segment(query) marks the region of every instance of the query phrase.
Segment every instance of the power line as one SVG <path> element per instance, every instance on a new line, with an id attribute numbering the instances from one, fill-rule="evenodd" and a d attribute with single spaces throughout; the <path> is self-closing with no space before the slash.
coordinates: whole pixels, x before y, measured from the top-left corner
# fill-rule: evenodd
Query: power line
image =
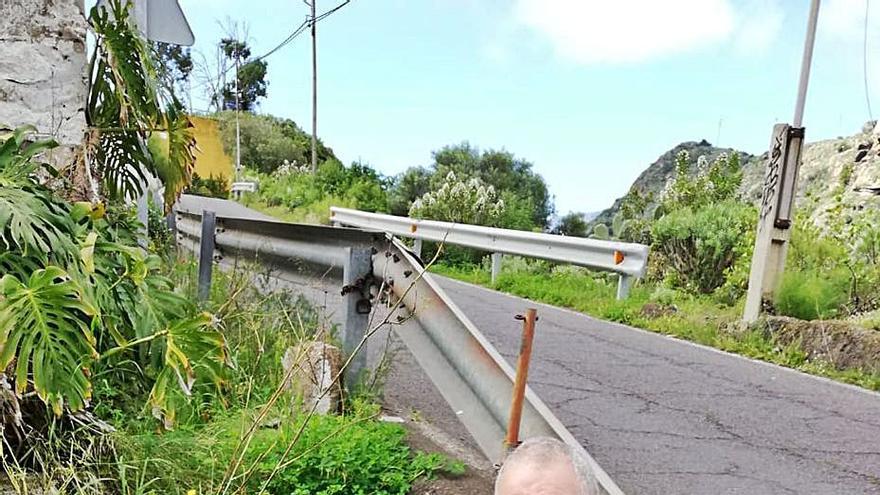
<path id="1" fill-rule="evenodd" d="M 298 36 L 303 33 L 308 25 L 308 19 L 301 24 L 289 35 L 276 46 L 264 54 L 248 62 L 248 63 L 260 61 L 270 56 L 294 40 Z M 219 79 L 226 75 L 235 66 L 230 66 L 218 74 L 218 79 Z M 192 89 L 200 89 L 210 84 L 212 81 L 207 81 L 193 87 Z"/>
<path id="2" fill-rule="evenodd" d="M 320 21 L 339 10 L 352 1 L 350 0 L 345 0 L 344 2 L 320 15 L 315 18 L 316 22 Z"/>
<path id="3" fill-rule="evenodd" d="M 274 47 L 262 55 L 248 62 L 249 63 L 262 61 L 272 55 L 286 46 L 308 29 L 311 23 L 311 19 L 307 18 L 292 32 L 283 40 Z M 346 0 L 339 5 L 315 17 L 315 22 L 319 22 L 339 10 L 352 1 Z M 201 89 L 210 84 L 210 81 L 206 81 L 191 88 L 190 91 L 194 89 Z M 230 66 L 219 74 L 220 78 L 225 75 L 234 67 Z"/>

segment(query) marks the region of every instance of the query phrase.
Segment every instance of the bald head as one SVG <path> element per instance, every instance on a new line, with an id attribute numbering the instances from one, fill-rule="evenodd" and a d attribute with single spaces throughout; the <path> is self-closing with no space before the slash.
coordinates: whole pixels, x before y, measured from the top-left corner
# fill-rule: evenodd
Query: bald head
<path id="1" fill-rule="evenodd" d="M 495 483 L 495 495 L 593 495 L 597 492 L 590 482 L 590 476 L 585 462 L 566 445 L 558 440 L 550 438 L 539 437 L 527 440 L 509 455 L 502 466 Z"/>

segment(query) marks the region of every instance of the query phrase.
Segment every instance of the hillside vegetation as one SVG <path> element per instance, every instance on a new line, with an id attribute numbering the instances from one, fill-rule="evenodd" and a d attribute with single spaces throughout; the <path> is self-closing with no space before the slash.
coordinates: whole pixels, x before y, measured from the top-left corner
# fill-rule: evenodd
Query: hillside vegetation
<path id="1" fill-rule="evenodd" d="M 414 166 L 395 176 L 384 176 L 367 163 L 357 162 L 345 165 L 323 144 L 319 146 L 317 173 L 312 174 L 310 168 L 310 137 L 292 121 L 269 116 L 244 114 L 241 121 L 241 158 L 245 178 L 259 183 L 259 192 L 244 198 L 245 203 L 289 221 L 328 223 L 330 205 L 403 215 L 423 216 L 459 222 L 474 221 L 491 225 L 524 230 L 543 230 L 549 228 L 554 209 L 552 198 L 543 177 L 534 172 L 532 163 L 504 150 L 482 150 L 466 142 L 443 147 L 432 153 L 432 161 L 426 166 Z M 218 115 L 224 146 L 229 154 L 235 153 L 234 114 L 225 112 Z M 493 214 L 474 217 L 472 207 L 478 204 L 483 208 L 493 207 Z M 437 201 L 438 194 L 459 200 L 471 204 L 458 206 L 445 200 Z"/>
<path id="2" fill-rule="evenodd" d="M 863 203 L 866 197 L 859 188 L 880 186 L 880 128 L 876 129 L 868 122 L 860 132 L 851 136 L 806 143 L 803 153 L 796 199 L 803 210 L 809 209 L 807 217 L 819 226 L 826 224 L 828 210 L 834 206 L 837 194 L 842 194 L 844 203 L 852 205 Z M 657 199 L 666 185 L 675 175 L 675 157 L 682 151 L 687 151 L 692 157 L 705 156 L 710 162 L 723 153 L 729 155 L 738 154 L 744 176 L 739 190 L 742 198 L 756 205 L 760 201 L 767 154 L 755 155 L 729 148 L 717 148 L 704 140 L 684 142 L 664 153 L 644 170 L 632 184 L 627 194 L 636 193 Z M 594 223 L 604 223 L 610 227 L 626 196 L 616 200 L 608 209 L 604 210 L 594 219 Z M 697 175 L 695 161 L 689 170 L 690 175 Z M 846 187 L 838 191 L 840 182 L 846 182 Z"/>

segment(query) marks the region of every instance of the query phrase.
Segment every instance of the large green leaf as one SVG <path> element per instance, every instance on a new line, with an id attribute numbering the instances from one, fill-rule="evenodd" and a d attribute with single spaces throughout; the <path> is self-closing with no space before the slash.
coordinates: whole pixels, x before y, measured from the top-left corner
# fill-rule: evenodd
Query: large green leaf
<path id="1" fill-rule="evenodd" d="M 196 144 L 193 132 L 193 124 L 187 116 L 172 109 L 167 113 L 167 131 L 153 134 L 149 141 L 149 149 L 151 153 L 157 175 L 162 181 L 165 186 L 164 201 L 166 212 L 168 212 L 184 189 L 191 182 L 195 161 Z"/>
<path id="2" fill-rule="evenodd" d="M 52 140 L 42 140 L 34 141 L 30 139 L 37 130 L 32 126 L 23 126 L 14 130 L 10 135 L 3 137 L 0 146 L 0 187 L 18 186 L 31 184 L 31 176 L 41 165 L 33 159 L 44 151 L 57 147 L 57 143 Z"/>
<path id="3" fill-rule="evenodd" d="M 174 423 L 176 411 L 190 394 L 197 379 L 209 381 L 218 387 L 222 385 L 226 369 L 230 366 L 224 336 L 216 329 L 213 314 L 202 313 L 197 316 L 179 321 L 169 327 L 165 339 L 164 360 L 162 369 L 158 375 L 150 394 L 153 415 L 162 421 L 166 428 L 171 428 Z"/>
<path id="4" fill-rule="evenodd" d="M 0 187 L 0 250 L 16 250 L 27 256 L 31 256 L 45 260 L 50 253 L 54 253 L 56 258 L 69 257 L 75 253 L 75 246 L 72 241 L 74 225 L 65 211 L 50 195 L 47 191 L 36 191 L 13 187 Z"/>
<path id="5" fill-rule="evenodd" d="M 56 415 L 61 415 L 65 401 L 71 411 L 83 409 L 91 396 L 92 387 L 87 375 L 90 363 L 98 357 L 95 347 L 95 339 L 89 324 L 98 311 L 83 299 L 80 287 L 59 267 L 50 267 L 36 271 L 23 283 L 11 275 L 5 275 L 0 282 L 0 369 L 4 369 L 14 360 L 17 393 L 22 393 L 27 389 L 29 377 L 38 396 L 52 408 Z"/>
<path id="6" fill-rule="evenodd" d="M 72 258 L 75 254 L 75 246 L 71 239 L 76 225 L 71 218 L 68 207 L 53 196 L 52 192 L 37 183 L 35 173 L 40 166 L 35 159 L 38 154 L 55 146 L 53 141 L 30 141 L 34 131 L 32 127 L 26 126 L 17 129 L 0 144 L 0 253 L 15 252 L 22 258 L 30 257 L 46 262 L 52 253 L 55 260 Z"/>

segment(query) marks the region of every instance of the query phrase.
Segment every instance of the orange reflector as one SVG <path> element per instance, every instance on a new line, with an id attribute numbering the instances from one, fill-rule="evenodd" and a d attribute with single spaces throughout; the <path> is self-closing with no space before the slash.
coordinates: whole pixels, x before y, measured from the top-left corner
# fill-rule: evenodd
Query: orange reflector
<path id="1" fill-rule="evenodd" d="M 623 253 L 619 251 L 614 251 L 614 261 L 615 265 L 619 265 L 623 262 L 625 257 Z"/>
<path id="2" fill-rule="evenodd" d="M 412 224 L 410 229 L 412 233 L 415 233 L 417 230 L 417 226 L 416 224 Z"/>

